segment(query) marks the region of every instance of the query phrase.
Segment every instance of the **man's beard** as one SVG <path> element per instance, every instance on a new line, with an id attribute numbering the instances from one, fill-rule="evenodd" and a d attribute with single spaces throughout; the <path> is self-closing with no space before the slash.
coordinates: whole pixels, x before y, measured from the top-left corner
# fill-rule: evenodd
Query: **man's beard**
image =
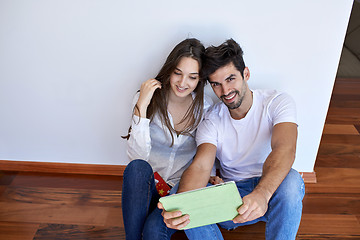
<path id="1" fill-rule="evenodd" d="M 234 93 L 234 92 L 236 93 L 235 98 L 237 94 L 239 97 L 238 101 L 237 102 L 233 102 L 233 103 L 228 104 L 222 99 L 226 97 L 225 95 L 221 96 L 222 102 L 231 110 L 237 109 L 237 108 L 241 106 L 243 100 L 244 98 L 245 92 L 245 90 L 241 96 L 240 93 L 238 90 L 236 90 L 232 92 L 227 95 L 228 96 Z"/>

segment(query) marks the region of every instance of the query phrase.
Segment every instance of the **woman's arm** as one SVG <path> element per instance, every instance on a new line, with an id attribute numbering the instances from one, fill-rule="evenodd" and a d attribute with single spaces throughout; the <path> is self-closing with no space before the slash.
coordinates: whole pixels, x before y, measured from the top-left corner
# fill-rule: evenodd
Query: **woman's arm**
<path id="1" fill-rule="evenodd" d="M 157 88 L 161 88 L 160 82 L 155 79 L 150 79 L 144 82 L 143 82 L 140 89 L 140 93 L 136 94 L 133 105 L 134 105 L 134 115 L 132 120 L 130 137 L 127 142 L 127 153 L 130 160 L 141 159 L 147 161 L 149 157 L 151 149 L 150 126 L 150 120 L 146 118 L 146 111 L 154 92 Z"/>

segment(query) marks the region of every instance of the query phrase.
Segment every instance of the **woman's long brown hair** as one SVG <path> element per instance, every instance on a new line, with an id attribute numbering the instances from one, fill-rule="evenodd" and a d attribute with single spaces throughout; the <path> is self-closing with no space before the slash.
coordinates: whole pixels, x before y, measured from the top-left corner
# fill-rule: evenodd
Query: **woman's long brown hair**
<path id="1" fill-rule="evenodd" d="M 176 134 L 175 130 L 171 125 L 167 110 L 168 96 L 168 92 L 170 89 L 170 77 L 180 61 L 184 57 L 190 57 L 197 61 L 201 70 L 202 65 L 202 59 L 205 49 L 199 40 L 193 38 L 184 40 L 177 45 L 175 47 L 171 52 L 165 62 L 165 63 L 155 78 L 162 83 L 162 88 L 155 91 L 148 107 L 146 117 L 152 121 L 157 112 L 159 115 L 162 123 L 170 132 L 172 139 L 171 147 L 174 144 L 174 133 Z M 203 104 L 205 80 L 201 76 L 198 84 L 194 91 L 196 94 L 195 98 L 181 121 L 182 122 L 187 121 L 186 128 L 179 134 L 189 135 L 195 129 L 196 129 L 200 122 L 203 114 Z M 131 128 L 130 126 L 128 135 L 122 137 L 128 139 L 130 136 Z"/>

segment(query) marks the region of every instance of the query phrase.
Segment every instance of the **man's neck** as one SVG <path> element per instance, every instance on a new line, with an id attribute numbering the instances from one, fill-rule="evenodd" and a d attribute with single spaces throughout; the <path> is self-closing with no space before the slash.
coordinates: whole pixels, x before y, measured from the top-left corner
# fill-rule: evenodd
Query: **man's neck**
<path id="1" fill-rule="evenodd" d="M 238 108 L 234 109 L 229 109 L 230 114 L 233 119 L 238 120 L 242 119 L 246 116 L 250 109 L 253 103 L 253 93 L 249 88 L 248 91 L 246 93 L 242 103 Z"/>

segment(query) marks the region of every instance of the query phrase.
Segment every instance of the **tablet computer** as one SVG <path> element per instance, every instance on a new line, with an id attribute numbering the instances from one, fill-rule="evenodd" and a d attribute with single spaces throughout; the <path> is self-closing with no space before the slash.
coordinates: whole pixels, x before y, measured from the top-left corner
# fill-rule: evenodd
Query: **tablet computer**
<path id="1" fill-rule="evenodd" d="M 215 185 L 195 190 L 172 195 L 160 198 L 160 201 L 166 211 L 181 211 L 183 215 L 188 214 L 190 219 L 190 223 L 182 229 L 188 229 L 202 226 L 226 221 L 231 220 L 238 215 L 237 209 L 242 205 L 242 200 L 234 181 L 224 183 Z"/>

